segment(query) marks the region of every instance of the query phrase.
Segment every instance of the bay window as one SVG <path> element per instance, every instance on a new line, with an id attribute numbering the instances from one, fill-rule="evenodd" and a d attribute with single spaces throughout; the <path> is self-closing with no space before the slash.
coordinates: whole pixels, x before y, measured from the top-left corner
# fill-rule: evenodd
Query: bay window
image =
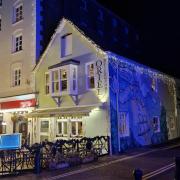
<path id="1" fill-rule="evenodd" d="M 68 60 L 52 66 L 50 68 L 49 66 L 50 82 L 50 91 L 52 96 L 56 96 L 67 95 L 67 94 L 72 95 L 77 95 L 77 89 L 78 91 L 77 82 L 77 65 L 79 65 L 79 62 L 74 60 Z"/>
<path id="2" fill-rule="evenodd" d="M 67 91 L 67 70 L 65 69 L 60 69 L 60 74 L 61 74 L 60 78 L 61 86 L 61 91 Z"/>
<path id="3" fill-rule="evenodd" d="M 52 92 L 54 93 L 58 93 L 59 91 L 59 72 L 57 69 L 56 71 L 52 71 Z"/>

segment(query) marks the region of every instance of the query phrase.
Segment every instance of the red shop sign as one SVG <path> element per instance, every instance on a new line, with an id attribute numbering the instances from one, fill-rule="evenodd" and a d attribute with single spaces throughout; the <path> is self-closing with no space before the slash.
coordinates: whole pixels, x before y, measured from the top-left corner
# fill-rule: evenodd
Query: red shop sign
<path id="1" fill-rule="evenodd" d="M 5 102 L 0 103 L 0 108 L 3 109 L 7 109 L 20 108 L 35 107 L 36 103 L 36 100 L 34 99 L 30 99 L 26 100 L 20 100 Z"/>

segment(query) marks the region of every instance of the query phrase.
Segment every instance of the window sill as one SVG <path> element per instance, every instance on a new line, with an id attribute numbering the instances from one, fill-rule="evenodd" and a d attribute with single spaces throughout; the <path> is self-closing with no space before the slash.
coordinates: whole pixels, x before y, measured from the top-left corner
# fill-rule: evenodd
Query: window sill
<path id="1" fill-rule="evenodd" d="M 14 55 L 21 54 L 23 51 L 23 49 L 18 51 L 14 51 L 10 54 Z"/>
<path id="2" fill-rule="evenodd" d="M 24 19 L 21 19 L 21 20 L 13 22 L 12 25 L 13 26 L 15 26 L 21 23 L 21 21 L 22 23 Z"/>

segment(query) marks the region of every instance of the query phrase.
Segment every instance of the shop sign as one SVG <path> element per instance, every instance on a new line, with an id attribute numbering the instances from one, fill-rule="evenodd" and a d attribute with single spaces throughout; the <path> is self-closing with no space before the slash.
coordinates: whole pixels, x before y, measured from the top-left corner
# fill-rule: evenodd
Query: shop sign
<path id="1" fill-rule="evenodd" d="M 20 100 L 5 102 L 0 103 L 0 108 L 3 109 L 9 109 L 18 108 L 22 108 L 35 107 L 36 103 L 36 100 L 34 99 L 29 99 L 27 100 Z"/>

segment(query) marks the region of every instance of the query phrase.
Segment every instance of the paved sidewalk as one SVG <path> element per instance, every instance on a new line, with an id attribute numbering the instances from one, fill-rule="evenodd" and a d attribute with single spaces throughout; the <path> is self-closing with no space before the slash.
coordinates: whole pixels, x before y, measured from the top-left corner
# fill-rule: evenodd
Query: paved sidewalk
<path id="1" fill-rule="evenodd" d="M 25 173 L 25 174 L 14 177 L 15 176 L 2 177 L 2 180 L 37 180 L 41 179 L 44 180 L 59 175 L 76 171 L 81 171 L 81 170 L 95 167 L 100 166 L 103 164 L 110 163 L 110 162 L 119 161 L 122 159 L 131 158 L 131 157 L 140 155 L 149 152 L 159 150 L 159 149 L 169 147 L 169 145 L 173 146 L 176 145 L 180 144 L 180 142 L 178 139 L 176 142 L 172 142 L 171 144 L 165 144 L 161 146 L 155 147 L 148 147 L 132 149 L 127 151 L 127 152 L 119 154 L 120 155 L 106 156 L 100 157 L 98 161 L 86 164 L 78 165 L 80 166 L 73 167 L 66 169 L 62 170 L 43 170 L 40 175 L 36 175 L 32 173 Z"/>

